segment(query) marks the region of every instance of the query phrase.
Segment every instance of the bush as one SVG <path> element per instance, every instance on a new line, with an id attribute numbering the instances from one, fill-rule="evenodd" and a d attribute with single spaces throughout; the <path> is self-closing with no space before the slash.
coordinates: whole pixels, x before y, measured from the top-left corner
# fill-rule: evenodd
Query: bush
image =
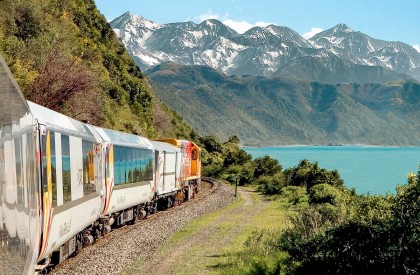
<path id="1" fill-rule="evenodd" d="M 262 192 L 263 194 L 270 195 L 279 194 L 282 187 L 283 188 L 285 184 L 285 179 L 283 173 L 279 173 L 273 176 L 262 176 L 257 179 L 256 179 L 255 183 L 256 183 L 258 187 L 258 191 Z"/>
<path id="2" fill-rule="evenodd" d="M 325 184 L 318 184 L 310 188 L 308 193 L 309 197 L 309 203 L 314 204 L 319 204 L 328 203 L 333 205 L 337 205 L 340 203 L 341 199 L 341 193 L 338 189 L 333 186 L 323 183 Z"/>
<path id="3" fill-rule="evenodd" d="M 329 171 L 325 169 L 319 167 L 318 162 L 312 163 L 307 160 L 302 160 L 297 166 L 290 168 L 286 169 L 284 173 L 285 173 L 287 181 L 286 184 L 296 186 L 305 186 L 309 190 L 313 186 L 319 184 L 325 183 L 334 186 L 343 186 L 344 182 L 341 178 L 337 170 Z"/>
<path id="4" fill-rule="evenodd" d="M 287 198 L 288 202 L 294 204 L 292 205 L 296 205 L 302 203 L 306 203 L 308 202 L 308 198 L 306 190 L 307 189 L 303 187 L 293 186 L 285 186 L 287 187 L 283 187 L 280 191 L 280 194 L 286 198 Z"/>
<path id="5" fill-rule="evenodd" d="M 270 176 L 274 176 L 274 175 L 282 172 L 282 168 L 277 159 L 274 159 L 270 156 L 267 155 L 261 158 L 256 158 L 254 161 L 256 167 L 254 171 L 254 177 L 257 178 L 261 176 L 267 175 Z"/>

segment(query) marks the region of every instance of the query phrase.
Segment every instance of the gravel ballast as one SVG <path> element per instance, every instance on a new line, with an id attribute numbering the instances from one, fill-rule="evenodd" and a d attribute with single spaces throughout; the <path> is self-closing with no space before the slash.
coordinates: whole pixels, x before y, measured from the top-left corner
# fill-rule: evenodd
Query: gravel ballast
<path id="1" fill-rule="evenodd" d="M 185 228 L 190 221 L 199 218 L 208 213 L 222 208 L 232 202 L 235 198 L 230 187 L 222 183 L 215 181 L 214 187 L 208 191 L 200 192 L 196 198 L 166 211 L 160 212 L 144 220 L 139 221 L 134 225 L 123 227 L 107 235 L 100 239 L 94 244 L 83 249 L 77 256 L 70 258 L 52 270 L 50 274 L 120 274 L 125 270 L 133 265 L 137 259 L 141 258 L 147 260 L 151 258 L 157 250 L 165 241 L 175 233 Z"/>

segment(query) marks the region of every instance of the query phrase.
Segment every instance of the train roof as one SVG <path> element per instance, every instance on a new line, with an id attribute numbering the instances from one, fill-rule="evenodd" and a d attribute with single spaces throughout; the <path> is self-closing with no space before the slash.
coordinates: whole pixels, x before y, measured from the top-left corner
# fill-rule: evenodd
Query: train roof
<path id="1" fill-rule="evenodd" d="M 154 148 L 159 151 L 172 152 L 180 152 L 181 150 L 177 147 L 169 143 L 164 142 L 160 141 L 152 140 L 151 142 Z"/>
<path id="2" fill-rule="evenodd" d="M 153 146 L 151 142 L 146 138 L 145 137 L 127 133 L 117 131 L 100 127 L 94 126 L 94 129 L 97 131 L 104 141 L 106 141 L 116 145 L 132 147 L 144 148 L 153 149 Z"/>
<path id="3" fill-rule="evenodd" d="M 201 150 L 194 142 L 187 140 L 182 139 L 168 138 L 162 138 L 164 139 L 159 139 L 155 140 L 158 141 L 168 143 L 178 147 L 179 148 L 181 148 L 182 144 L 192 144 L 200 150 Z"/>
<path id="4" fill-rule="evenodd" d="M 69 117 L 60 113 L 54 111 L 32 102 L 28 101 L 29 107 L 35 119 L 41 124 L 45 125 L 47 128 L 55 130 L 60 132 L 83 137 L 87 137 L 91 139 L 96 139 L 93 133 L 89 127 L 84 123 Z"/>

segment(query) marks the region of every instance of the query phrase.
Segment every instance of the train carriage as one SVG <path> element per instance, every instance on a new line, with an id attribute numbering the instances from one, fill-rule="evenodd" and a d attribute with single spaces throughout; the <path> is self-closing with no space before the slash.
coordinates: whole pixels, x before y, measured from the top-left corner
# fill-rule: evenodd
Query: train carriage
<path id="1" fill-rule="evenodd" d="M 105 160 L 105 180 L 103 181 L 104 197 L 102 216 L 105 218 L 110 216 L 109 225 L 113 224 L 120 225 L 130 221 L 135 221 L 139 218 L 144 217 L 146 212 L 154 200 L 155 187 L 154 182 L 154 154 L 153 147 L 150 141 L 143 137 L 98 127 L 94 127 L 103 140 L 106 159 Z M 151 208 L 156 209 L 155 204 Z"/>
<path id="2" fill-rule="evenodd" d="M 165 209 L 174 205 L 176 201 L 176 197 L 180 189 L 180 181 L 181 159 L 181 150 L 177 147 L 171 144 L 163 142 L 155 141 L 150 141 L 154 147 L 155 151 L 155 168 L 156 194 L 158 198 L 158 205 L 160 209 Z"/>
<path id="3" fill-rule="evenodd" d="M 93 243 L 93 238 L 87 228 L 98 219 L 101 209 L 100 186 L 94 178 L 99 176 L 94 164 L 99 162 L 102 156 L 95 149 L 99 144 L 91 128 L 83 123 L 33 103 L 29 102 L 31 110 L 38 122 L 38 135 L 40 143 L 41 189 L 42 195 L 43 226 L 42 239 L 38 261 L 46 259 L 46 266 L 52 255 L 54 262 L 61 262 L 72 254 L 85 243 Z"/>
<path id="4" fill-rule="evenodd" d="M 38 205 L 39 191 L 39 171 L 36 158 L 37 141 L 34 135 L 35 131 L 35 120 L 23 96 L 2 57 L 0 56 L 0 172 L 0 274 L 33 274 L 38 252 L 40 237 L 40 218 Z"/>

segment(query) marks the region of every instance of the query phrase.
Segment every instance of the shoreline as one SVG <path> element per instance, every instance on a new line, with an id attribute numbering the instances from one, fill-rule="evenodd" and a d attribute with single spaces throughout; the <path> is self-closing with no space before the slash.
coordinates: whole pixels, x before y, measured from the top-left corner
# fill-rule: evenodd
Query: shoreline
<path id="1" fill-rule="evenodd" d="M 342 144 L 332 145 L 324 144 L 326 145 L 316 144 L 309 145 L 307 144 L 293 144 L 291 145 L 240 145 L 240 148 L 280 148 L 285 147 L 289 148 L 296 147 L 317 147 L 324 148 L 322 147 L 331 148 L 329 147 L 334 148 L 336 147 L 341 148 L 345 147 L 350 148 L 350 147 L 355 148 L 409 148 L 420 148 L 420 145 L 384 145 L 362 144 Z"/>

